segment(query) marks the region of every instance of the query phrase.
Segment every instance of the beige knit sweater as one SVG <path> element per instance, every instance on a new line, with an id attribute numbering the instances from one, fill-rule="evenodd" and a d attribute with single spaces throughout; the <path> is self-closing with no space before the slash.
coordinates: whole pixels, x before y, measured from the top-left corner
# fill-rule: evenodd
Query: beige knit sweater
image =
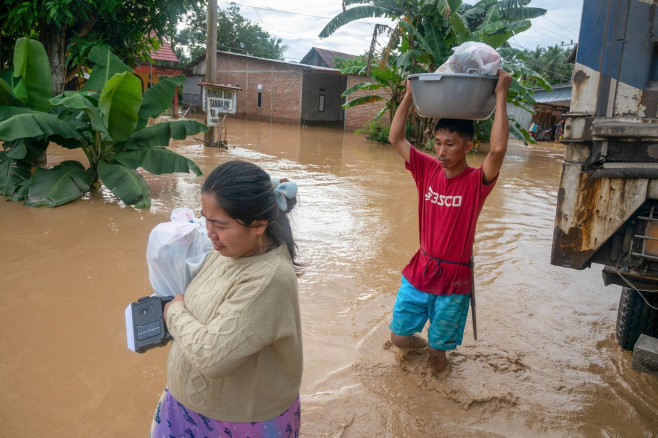
<path id="1" fill-rule="evenodd" d="M 168 387 L 174 397 L 189 409 L 213 419 L 235 422 L 256 422 L 270 420 L 285 412 L 294 402 L 299 392 L 303 364 L 300 314 L 298 301 L 297 280 L 286 244 L 264 254 L 242 258 L 227 258 L 214 251 L 209 254 L 202 268 L 185 291 L 184 302 L 173 303 L 167 311 L 167 326 L 174 339 L 168 355 Z"/>

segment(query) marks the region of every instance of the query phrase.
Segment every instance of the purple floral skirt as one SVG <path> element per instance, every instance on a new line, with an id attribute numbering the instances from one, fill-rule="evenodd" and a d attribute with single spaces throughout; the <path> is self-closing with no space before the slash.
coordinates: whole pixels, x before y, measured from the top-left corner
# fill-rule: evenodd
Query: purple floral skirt
<path id="1" fill-rule="evenodd" d="M 275 418 L 264 422 L 228 422 L 208 418 L 189 409 L 175 399 L 167 389 L 165 389 L 156 409 L 150 433 L 150 438 L 214 438 L 218 437 L 227 438 L 268 438 L 273 437 L 298 438 L 301 422 L 300 400 L 299 396 L 286 412 Z"/>

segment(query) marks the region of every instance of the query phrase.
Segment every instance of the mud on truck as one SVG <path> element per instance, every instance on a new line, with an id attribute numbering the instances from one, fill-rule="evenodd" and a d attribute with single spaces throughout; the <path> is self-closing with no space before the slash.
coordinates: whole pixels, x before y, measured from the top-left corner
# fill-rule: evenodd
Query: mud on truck
<path id="1" fill-rule="evenodd" d="M 641 347 L 656 350 L 643 358 L 644 371 L 657 375 L 658 335 L 658 27 L 658 8 L 656 0 L 585 0 L 574 69 L 571 107 L 565 117 L 563 140 L 566 146 L 559 188 L 551 260 L 553 265 L 576 269 L 588 268 L 593 263 L 604 265 L 602 274 L 605 285 L 617 285 L 622 287 L 617 319 L 616 336 L 620 347 L 635 351 L 632 365 L 635 369 L 638 339 L 646 343 Z"/>

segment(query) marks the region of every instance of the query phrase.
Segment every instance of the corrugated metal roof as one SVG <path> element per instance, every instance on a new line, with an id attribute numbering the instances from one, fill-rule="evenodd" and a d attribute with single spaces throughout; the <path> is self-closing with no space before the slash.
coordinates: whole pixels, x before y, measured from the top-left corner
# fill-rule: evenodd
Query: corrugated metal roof
<path id="1" fill-rule="evenodd" d="M 326 67 L 307 65 L 294 62 L 286 61 L 276 60 L 265 58 L 256 57 L 233 52 L 218 51 L 217 52 L 218 55 L 229 55 L 233 56 L 249 58 L 262 61 L 280 64 L 284 64 L 301 68 L 308 70 L 340 74 L 340 70 Z M 204 53 L 190 62 L 187 67 L 189 69 L 200 62 L 201 60 L 205 59 L 206 54 Z"/>
<path id="2" fill-rule="evenodd" d="M 552 103 L 566 101 L 570 101 L 572 94 L 572 86 L 570 85 L 568 86 L 559 86 L 553 87 L 553 91 L 547 91 L 543 90 L 537 91 L 533 94 L 533 97 L 537 103 Z"/>
<path id="3" fill-rule="evenodd" d="M 304 57 L 300 62 L 300 64 L 312 65 L 308 63 L 311 58 L 314 52 L 324 61 L 327 67 L 331 68 L 335 68 L 335 58 L 352 59 L 356 57 L 356 55 L 353 55 L 321 48 L 313 47 L 311 49 Z"/>

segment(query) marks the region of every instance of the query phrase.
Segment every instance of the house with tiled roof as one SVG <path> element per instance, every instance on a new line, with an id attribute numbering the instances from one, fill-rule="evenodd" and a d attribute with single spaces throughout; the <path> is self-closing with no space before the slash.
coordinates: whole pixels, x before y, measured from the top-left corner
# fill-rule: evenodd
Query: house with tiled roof
<path id="1" fill-rule="evenodd" d="M 355 58 L 358 56 L 320 48 L 312 47 L 310 51 L 304 56 L 300 62 L 301 64 L 331 68 L 336 68 L 335 63 L 336 58 L 349 59 Z"/>
<path id="2" fill-rule="evenodd" d="M 170 46 L 166 42 L 162 41 L 161 46 L 157 51 L 151 51 L 150 54 L 152 61 L 146 61 L 139 64 L 134 70 L 142 82 L 143 91 L 158 83 L 161 77 L 175 76 L 183 73 L 182 69 L 172 66 L 180 61 L 179 60 Z M 151 37 L 156 36 L 152 32 Z"/>

